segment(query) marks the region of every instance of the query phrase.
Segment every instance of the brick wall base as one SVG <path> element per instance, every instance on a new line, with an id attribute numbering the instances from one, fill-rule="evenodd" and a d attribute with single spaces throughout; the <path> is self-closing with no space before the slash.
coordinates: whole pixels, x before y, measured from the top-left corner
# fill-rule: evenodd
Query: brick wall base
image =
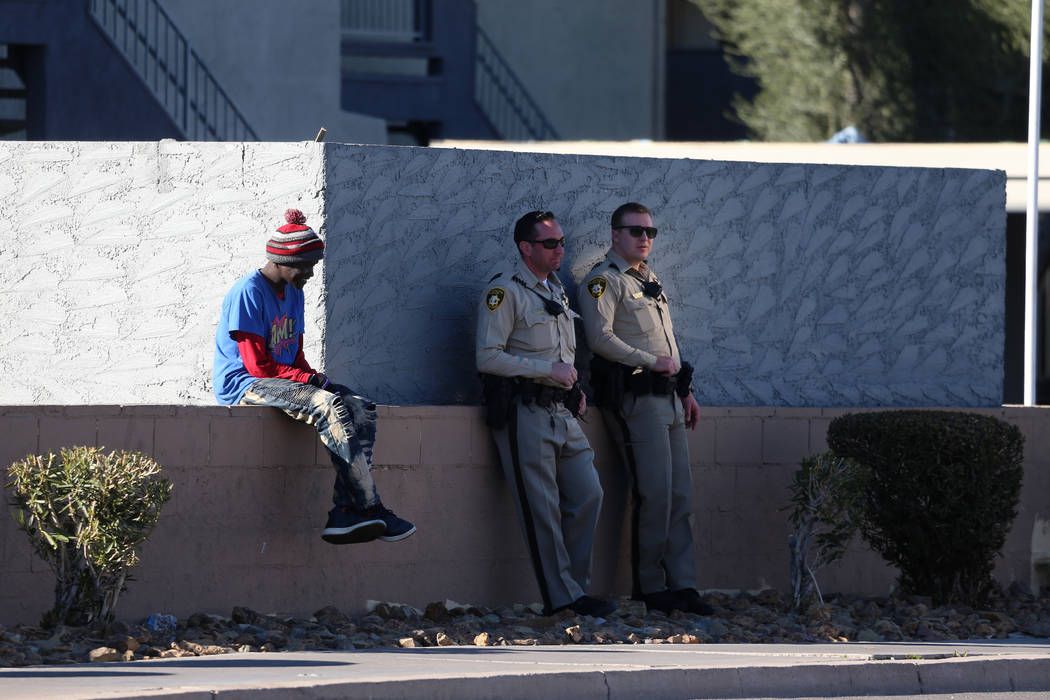
<path id="1" fill-rule="evenodd" d="M 161 611 L 183 617 L 198 611 L 228 614 L 234 605 L 301 616 L 330 604 L 359 613 L 370 599 L 402 602 L 422 607 L 431 601 L 448 599 L 485 605 L 537 601 L 539 597 L 518 521 L 479 407 L 381 406 L 373 474 L 386 504 L 418 525 L 418 533 L 402 542 L 331 547 L 318 537 L 331 501 L 332 469 L 313 429 L 265 407 L 129 406 L 0 406 L 0 464 L 6 465 L 26 455 L 78 444 L 144 451 L 160 462 L 176 488 L 118 606 L 119 617 L 133 619 Z M 693 471 L 698 582 L 702 589 L 788 589 L 787 520 L 788 487 L 802 457 L 824 450 L 827 422 L 850 409 L 790 408 L 704 408 L 701 426 L 689 435 Z M 981 411 L 1017 424 L 1026 435 L 1025 479 L 1019 513 L 995 573 L 1002 583 L 1033 583 L 1033 549 L 1043 548 L 1050 511 L 1049 451 L 1043 445 L 1050 435 L 1050 409 L 1008 407 Z M 630 592 L 627 484 L 596 411 L 584 426 L 596 452 L 596 464 L 606 493 L 594 556 L 594 594 L 620 596 Z M 52 603 L 54 577 L 44 562 L 35 557 L 9 513 L 0 522 L 0 624 L 34 623 Z M 858 594 L 887 594 L 897 574 L 864 546 L 857 543 L 842 562 L 820 573 L 822 590 Z"/>

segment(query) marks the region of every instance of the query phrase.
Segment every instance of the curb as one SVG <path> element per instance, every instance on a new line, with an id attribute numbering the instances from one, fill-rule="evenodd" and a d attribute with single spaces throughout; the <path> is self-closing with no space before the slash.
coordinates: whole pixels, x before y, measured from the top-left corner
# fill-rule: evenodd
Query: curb
<path id="1" fill-rule="evenodd" d="M 471 700 L 478 698 L 545 700 L 554 697 L 609 700 L 636 698 L 655 700 L 881 695 L 907 695 L 982 692 L 1040 691 L 1050 689 L 1050 658 L 968 658 L 929 660 L 848 661 L 790 666 L 754 666 L 723 668 L 671 668 L 597 671 L 593 670 L 498 674 L 489 676 L 353 682 L 338 681 L 316 684 L 283 684 L 269 687 L 210 690 L 199 688 L 129 695 L 106 692 L 98 697 L 138 700 L 277 700 L 293 696 L 298 700 L 319 700 L 340 697 L 355 697 L 385 700 L 420 697 L 430 700 Z"/>

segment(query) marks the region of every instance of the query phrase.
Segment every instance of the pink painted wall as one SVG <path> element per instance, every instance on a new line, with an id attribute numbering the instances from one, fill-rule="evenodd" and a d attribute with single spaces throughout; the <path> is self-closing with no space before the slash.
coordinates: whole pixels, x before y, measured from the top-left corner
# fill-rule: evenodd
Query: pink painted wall
<path id="1" fill-rule="evenodd" d="M 122 618 L 133 619 L 160 611 L 185 616 L 198 611 L 228 614 L 233 605 L 245 605 L 264 612 L 308 614 L 329 603 L 350 612 L 361 611 L 369 599 L 403 602 L 422 607 L 435 599 L 484 604 L 538 601 L 539 597 L 519 526 L 479 407 L 381 407 L 374 474 L 385 503 L 418 525 L 418 533 L 405 541 L 334 547 L 319 538 L 329 504 L 333 472 L 313 430 L 265 407 L 129 406 L 0 406 L 0 464 L 6 465 L 23 456 L 78 444 L 140 450 L 157 458 L 176 487 L 117 611 Z M 705 408 L 700 428 L 689 435 L 695 484 L 695 522 L 699 586 L 706 589 L 788 588 L 786 489 L 802 456 L 822 451 L 827 423 L 846 409 L 792 408 Z M 1050 420 L 1048 408 L 1008 408 L 981 411 L 1018 424 L 1026 435 L 1026 472 L 1020 512 L 996 573 L 1002 582 L 1029 582 L 1033 528 L 1050 518 L 1050 485 L 1047 444 Z M 598 417 L 592 413 L 586 426 L 606 495 L 595 551 L 594 592 L 600 595 L 629 594 L 627 486 Z M 32 553 L 9 513 L 0 519 L 0 624 L 33 623 L 51 604 L 53 576 Z M 824 591 L 881 594 L 889 591 L 896 573 L 858 544 L 844 561 L 819 576 Z"/>

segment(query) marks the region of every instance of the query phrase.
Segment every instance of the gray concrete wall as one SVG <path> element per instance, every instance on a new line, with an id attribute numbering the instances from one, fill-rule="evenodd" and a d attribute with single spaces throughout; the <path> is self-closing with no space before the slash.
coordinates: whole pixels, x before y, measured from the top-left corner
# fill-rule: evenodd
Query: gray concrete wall
<path id="1" fill-rule="evenodd" d="M 987 406 L 1001 403 L 1004 277 L 1004 174 L 996 171 L 771 164 L 316 144 L 199 144 L 16 143 L 0 145 L 0 285 L 13 331 L 0 351 L 8 404 L 211 403 L 210 370 L 214 329 L 222 296 L 233 281 L 262 263 L 264 243 L 288 206 L 301 208 L 329 245 L 320 280 L 308 285 L 307 356 L 344 382 L 388 404 L 476 403 L 478 388 L 473 361 L 475 305 L 494 269 L 514 261 L 511 223 L 528 209 L 555 210 L 570 241 L 561 275 L 573 288 L 608 246 L 608 215 L 622 201 L 639 200 L 653 208 L 660 233 L 652 260 L 672 300 L 682 354 L 698 368 L 694 382 L 700 404 L 722 406 Z"/>
<path id="2" fill-rule="evenodd" d="M 285 0 L 253 0 L 249 3 L 230 4 L 211 0 L 164 0 L 163 6 L 263 141 L 299 141 L 313 139 L 321 126 L 327 127 L 329 141 L 382 144 L 387 142 L 385 121 L 341 110 L 340 7 L 338 0 L 310 0 L 290 3 Z"/>
<path id="3" fill-rule="evenodd" d="M 476 303 L 488 278 L 517 256 L 511 240 L 512 223 L 530 208 L 555 211 L 569 240 L 561 276 L 573 288 L 609 246 L 609 214 L 623 201 L 638 200 L 653 209 L 660 232 L 651 260 L 671 298 L 681 352 L 698 370 L 694 382 L 700 404 L 804 406 L 932 405 L 985 406 L 1001 403 L 1005 261 L 1005 176 L 992 171 L 755 163 L 453 150 L 331 146 L 326 152 L 326 213 L 328 238 L 326 366 L 380 400 L 402 403 L 458 403 L 475 401 L 473 343 Z"/>
<path id="4" fill-rule="evenodd" d="M 616 140 L 663 137 L 663 70 L 665 49 L 663 0 L 483 0 L 477 3 L 477 20 L 560 135 L 564 139 L 588 138 Z"/>

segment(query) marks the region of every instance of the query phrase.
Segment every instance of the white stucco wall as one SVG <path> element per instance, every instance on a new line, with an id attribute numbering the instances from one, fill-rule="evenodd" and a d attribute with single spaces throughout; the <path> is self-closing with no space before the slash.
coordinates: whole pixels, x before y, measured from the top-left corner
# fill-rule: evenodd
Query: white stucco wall
<path id="1" fill-rule="evenodd" d="M 0 371 L 6 376 L 4 404 L 212 403 L 210 379 L 214 330 L 222 297 L 233 281 L 264 263 L 264 244 L 288 207 L 301 208 L 314 225 L 323 202 L 322 145 L 310 143 L 271 144 L 191 143 L 168 141 L 159 143 L 5 142 L 0 148 L 0 287 L 11 332 L 0 349 Z M 321 339 L 318 323 L 320 289 L 307 287 L 307 350 L 317 356 Z"/>
<path id="2" fill-rule="evenodd" d="M 319 144 L 209 144 L 157 143 L 0 143 L 0 288 L 12 331 L 0 349 L 0 369 L 8 378 L 5 404 L 211 403 L 210 374 L 214 329 L 222 296 L 233 281 L 263 263 L 263 246 L 287 207 L 300 207 L 328 244 L 320 278 L 308 286 L 307 357 L 337 378 L 385 403 L 475 403 L 474 329 L 477 300 L 495 269 L 515 261 L 511 225 L 525 210 L 553 209 L 570 239 L 561 275 L 572 289 L 608 246 L 608 216 L 618 204 L 631 199 L 650 205 L 661 231 L 651 260 L 672 301 L 681 353 L 698 368 L 694 384 L 701 404 L 814 406 L 997 405 L 1001 400 L 1003 342 L 1005 175 L 1000 171 L 754 163 Z"/>

